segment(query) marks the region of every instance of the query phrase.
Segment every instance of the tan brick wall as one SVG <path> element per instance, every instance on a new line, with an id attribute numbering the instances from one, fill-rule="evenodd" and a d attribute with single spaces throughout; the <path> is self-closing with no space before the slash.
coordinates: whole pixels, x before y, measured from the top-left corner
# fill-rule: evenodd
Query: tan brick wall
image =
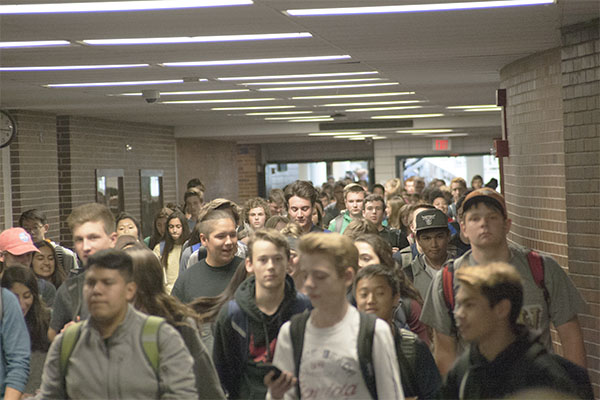
<path id="1" fill-rule="evenodd" d="M 599 19 L 586 23 L 565 28 L 562 33 L 563 46 L 561 52 L 562 86 L 565 163 L 566 193 L 566 212 L 569 267 L 569 272 L 588 304 L 588 314 L 580 316 L 580 320 L 584 333 L 590 375 L 595 386 L 596 398 L 600 398 L 600 43 L 599 36 L 600 28 Z"/>
<path id="2" fill-rule="evenodd" d="M 258 185 L 258 169 L 260 166 L 260 145 L 238 145 L 236 155 L 238 171 L 239 205 L 243 204 L 247 199 L 258 196 L 259 192 Z"/>

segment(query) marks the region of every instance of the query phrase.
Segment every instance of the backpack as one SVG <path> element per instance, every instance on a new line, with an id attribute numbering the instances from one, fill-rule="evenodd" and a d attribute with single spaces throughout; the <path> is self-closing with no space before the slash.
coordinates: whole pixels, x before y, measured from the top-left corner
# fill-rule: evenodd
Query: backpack
<path id="1" fill-rule="evenodd" d="M 158 332 L 161 325 L 165 321 L 163 318 L 155 316 L 148 316 L 144 323 L 140 337 L 141 342 L 144 353 L 157 378 L 159 373 L 159 360 L 158 337 Z M 81 333 L 81 328 L 84 321 L 81 321 L 67 327 L 63 333 L 60 351 L 60 369 L 63 379 L 65 381 L 70 357 Z"/>
<path id="2" fill-rule="evenodd" d="M 453 312 L 455 304 L 454 281 L 454 260 L 450 260 L 442 269 L 442 286 L 444 298 L 448 311 L 452 320 L 453 326 L 455 325 Z M 544 299 L 547 305 L 550 306 L 550 296 L 544 282 L 544 265 L 542 256 L 534 250 L 530 250 L 527 255 L 528 264 L 535 283 L 543 292 Z"/>

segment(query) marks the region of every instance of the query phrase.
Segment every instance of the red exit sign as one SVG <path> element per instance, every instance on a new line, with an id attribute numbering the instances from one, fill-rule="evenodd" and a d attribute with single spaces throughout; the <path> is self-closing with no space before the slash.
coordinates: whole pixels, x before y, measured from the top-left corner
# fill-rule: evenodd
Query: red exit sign
<path id="1" fill-rule="evenodd" d="M 450 139 L 433 139 L 433 150 L 436 151 L 450 151 L 451 149 L 451 143 Z"/>

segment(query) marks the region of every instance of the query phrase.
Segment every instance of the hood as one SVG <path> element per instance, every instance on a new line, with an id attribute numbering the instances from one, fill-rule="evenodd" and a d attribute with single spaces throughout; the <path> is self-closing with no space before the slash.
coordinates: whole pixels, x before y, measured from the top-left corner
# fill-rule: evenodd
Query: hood
<path id="1" fill-rule="evenodd" d="M 496 356 L 497 357 L 489 362 L 480 352 L 476 345 L 471 346 L 469 357 L 472 365 L 476 367 L 485 367 L 496 368 L 500 371 L 504 369 L 506 365 L 514 365 L 518 358 L 521 358 L 532 346 L 536 346 L 537 352 L 542 352 L 546 351 L 543 345 L 541 345 L 539 341 L 540 337 L 539 333 L 531 331 L 523 325 L 519 325 L 517 336 L 514 342 L 512 343 Z"/>

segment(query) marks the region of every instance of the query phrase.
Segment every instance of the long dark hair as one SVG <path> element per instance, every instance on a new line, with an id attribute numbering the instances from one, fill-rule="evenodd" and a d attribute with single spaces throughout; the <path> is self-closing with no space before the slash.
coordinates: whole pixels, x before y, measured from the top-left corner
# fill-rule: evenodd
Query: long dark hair
<path id="1" fill-rule="evenodd" d="M 17 283 L 22 284 L 28 288 L 32 295 L 33 299 L 32 306 L 24 317 L 29 333 L 31 340 L 31 351 L 36 350 L 47 351 L 49 347 L 49 343 L 47 335 L 50 317 L 50 311 L 46 307 L 41 298 L 39 292 L 37 278 L 29 268 L 18 266 L 5 269 L 1 282 L 1 286 L 9 290 Z"/>
<path id="2" fill-rule="evenodd" d="M 118 228 L 118 223 L 122 220 L 126 219 L 130 219 L 134 224 L 135 225 L 138 232 L 137 238 L 140 242 L 141 241 L 143 240 L 142 233 L 142 229 L 140 224 L 138 220 L 132 215 L 128 213 L 123 211 L 116 217 L 116 224 Z"/>
<path id="3" fill-rule="evenodd" d="M 380 264 L 395 272 L 398 279 L 401 296 L 410 298 L 422 305 L 423 304 L 423 300 L 421 296 L 410 280 L 392 257 L 392 249 L 390 244 L 386 240 L 375 234 L 365 234 L 360 236 L 355 240 L 356 242 L 360 241 L 369 244 L 380 260 Z"/>
<path id="4" fill-rule="evenodd" d="M 165 245 L 163 251 L 161 255 L 161 262 L 164 268 L 167 268 L 169 254 L 173 249 L 177 245 L 182 245 L 185 241 L 189 239 L 190 233 L 189 226 L 184 214 L 179 211 L 174 211 L 167 219 L 165 237 Z M 177 218 L 179 219 L 182 226 L 182 233 L 180 237 L 175 241 L 169 233 L 168 226 L 170 221 Z"/>
<path id="5" fill-rule="evenodd" d="M 55 248 L 48 242 L 44 240 L 33 244 L 40 250 L 44 247 L 48 248 L 51 250 L 54 260 L 54 271 L 49 278 L 42 277 L 37 275 L 33 269 L 33 263 L 37 253 L 33 255 L 31 266 L 31 269 L 37 277 L 47 280 L 51 283 L 57 288 L 63 283 L 66 278 L 66 274 L 63 268 L 59 265 Z"/>
<path id="6" fill-rule="evenodd" d="M 134 307 L 139 310 L 151 315 L 156 315 L 165 318 L 171 325 L 175 326 L 185 324 L 188 318 L 198 321 L 198 317 L 191 308 L 182 303 L 176 298 L 167 294 L 164 284 L 164 277 L 161 264 L 154 253 L 140 244 L 136 244 L 124 250 L 124 251 L 130 255 L 133 261 L 133 280 L 137 286 L 136 296 L 133 302 Z"/>
<path id="7" fill-rule="evenodd" d="M 158 220 L 162 218 L 167 218 L 172 212 L 173 214 L 173 209 L 167 207 L 163 207 L 155 216 L 153 224 L 153 230 L 149 240 L 148 247 L 152 250 L 158 244 L 163 240 L 166 235 L 167 230 L 165 226 L 165 233 L 161 235 L 156 226 Z"/>
<path id="8" fill-rule="evenodd" d="M 245 262 L 242 260 L 239 264 L 229 283 L 222 293 L 216 296 L 208 297 L 201 297 L 197 298 L 189 304 L 199 315 L 201 322 L 206 323 L 214 322 L 222 306 L 230 300 L 234 298 L 235 291 L 248 276 L 245 266 Z"/>

